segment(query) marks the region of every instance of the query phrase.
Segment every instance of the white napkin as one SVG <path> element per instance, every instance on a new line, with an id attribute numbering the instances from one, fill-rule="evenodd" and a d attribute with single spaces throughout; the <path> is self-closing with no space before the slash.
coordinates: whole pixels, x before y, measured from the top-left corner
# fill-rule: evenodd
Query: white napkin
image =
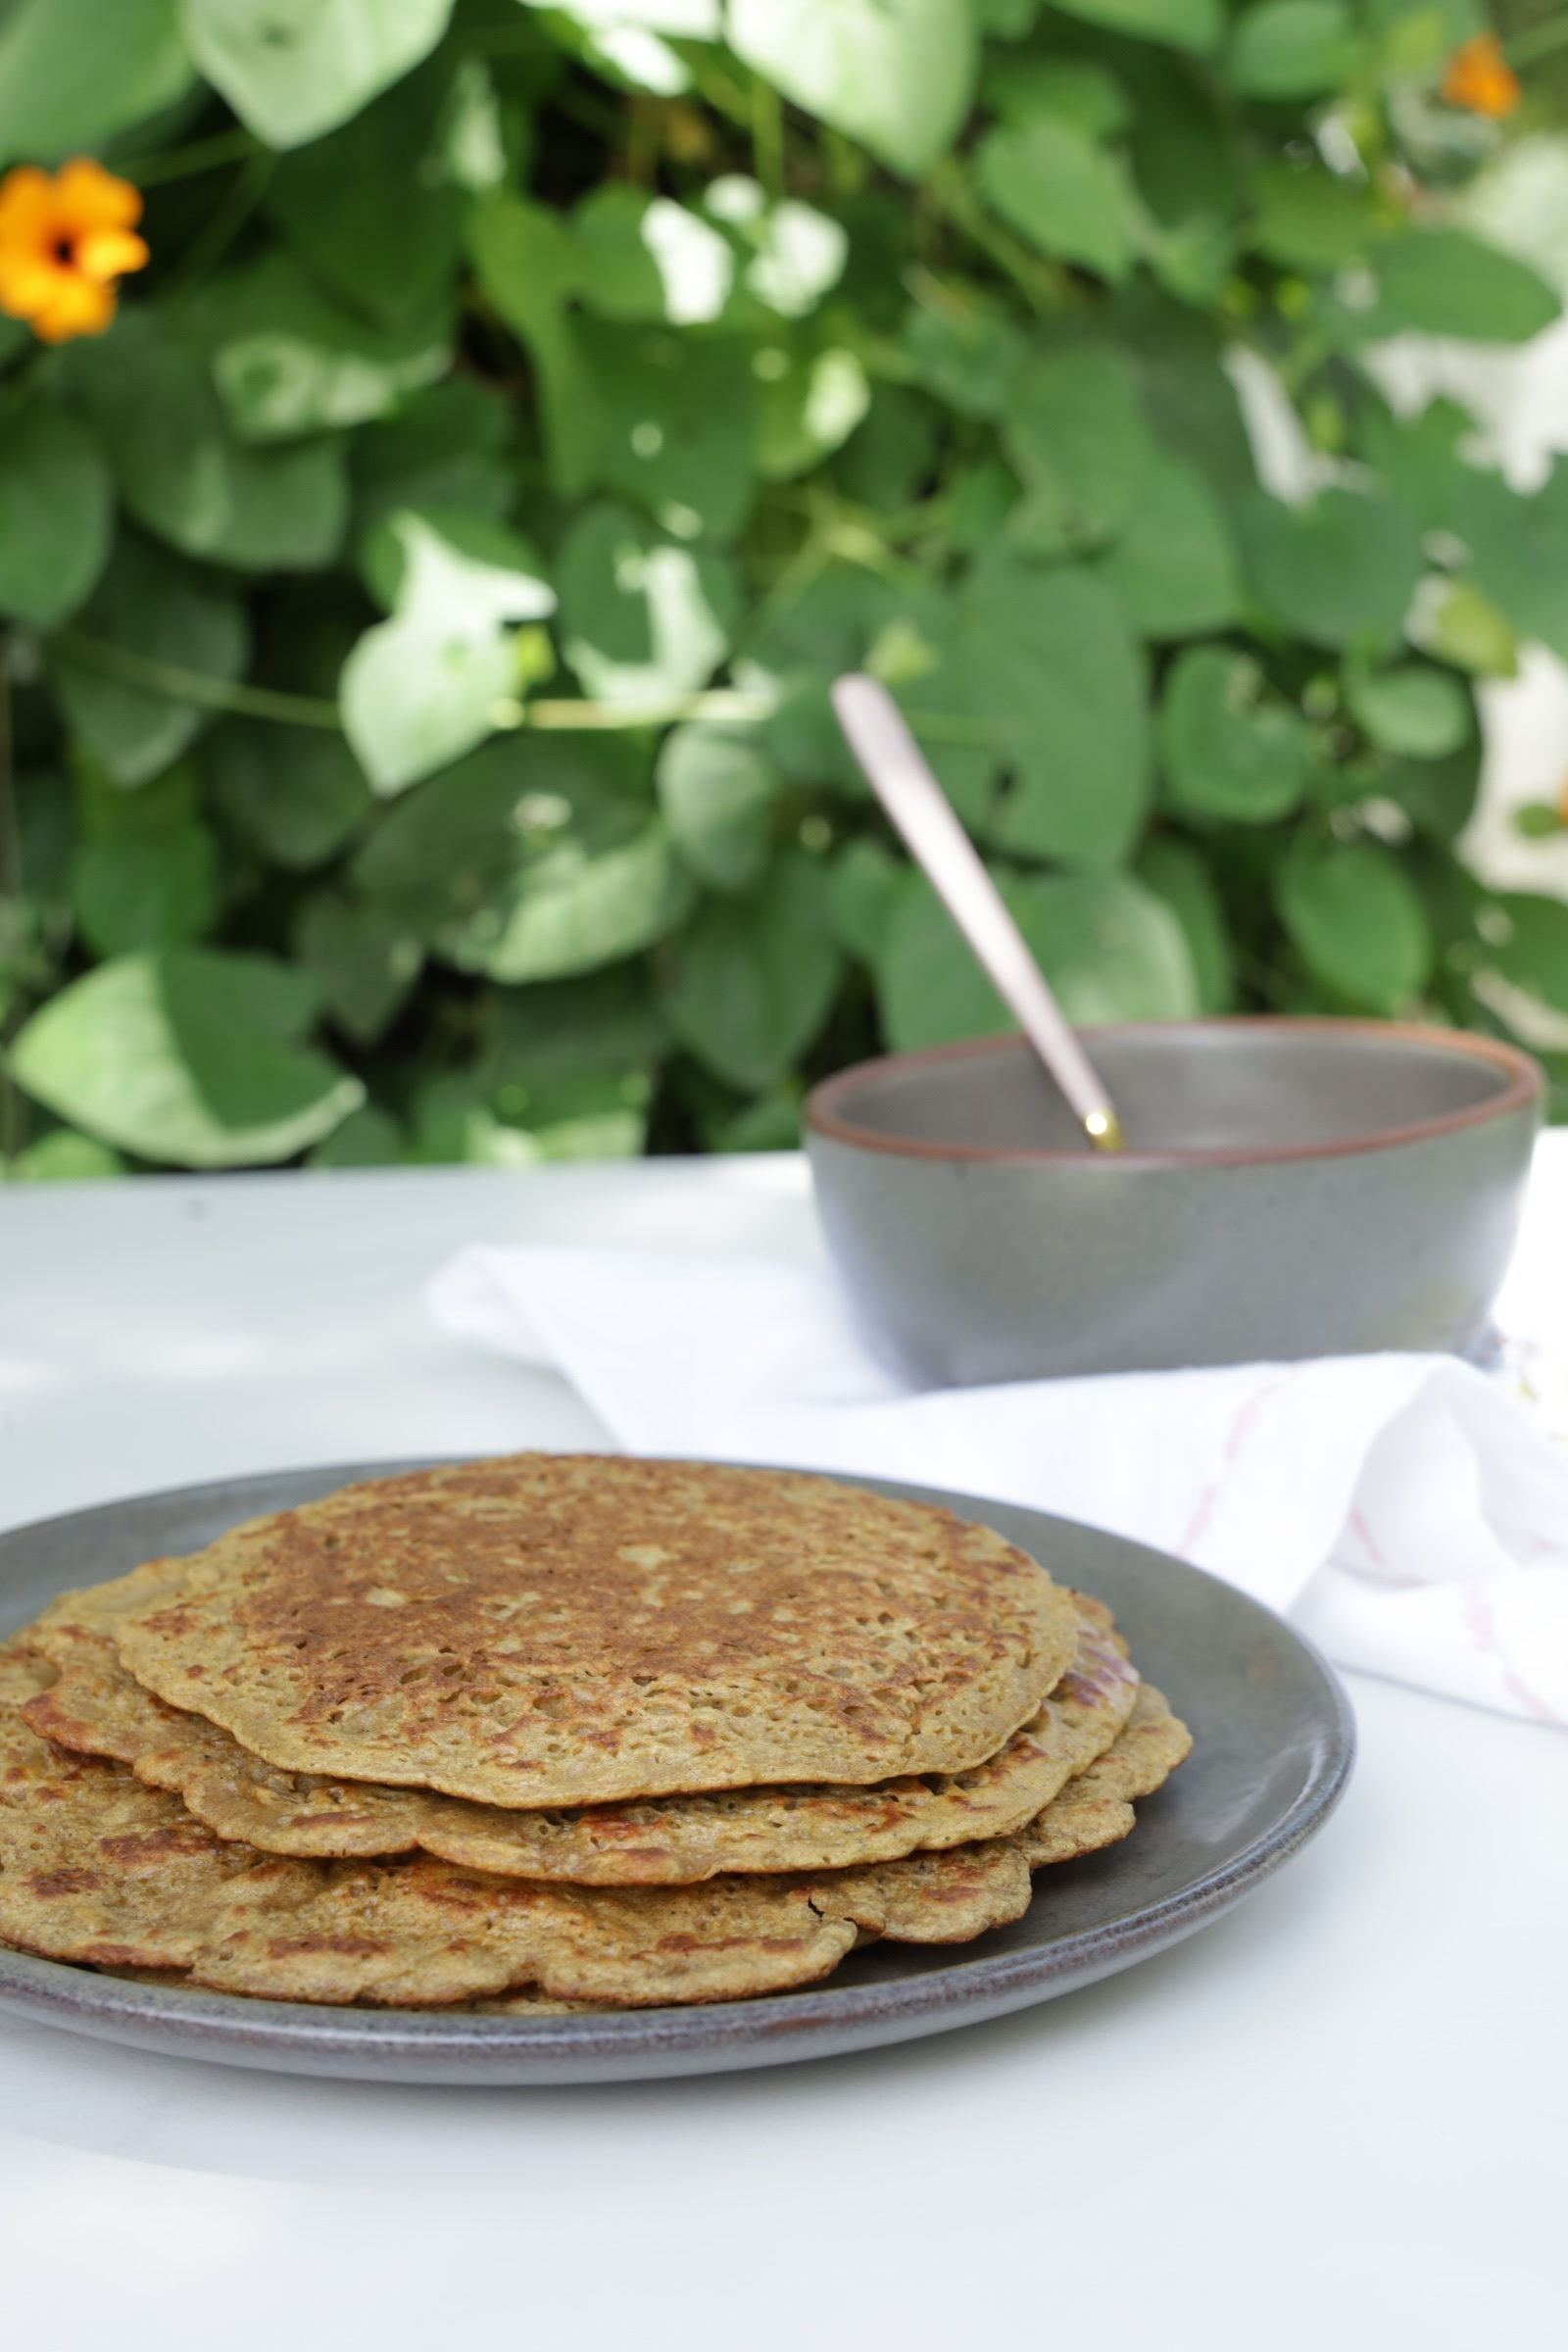
<path id="1" fill-rule="evenodd" d="M 1516 1715 L 1568 1725 L 1568 1460 L 1490 1379 L 1451 1357 L 1389 1355 L 913 1393 L 868 1358 L 826 1271 L 764 1256 L 660 1254 L 587 1248 L 468 1248 L 436 1275 L 427 1301 L 443 1326 L 514 1357 L 559 1368 L 628 1451 L 742 1460 L 888 1477 L 1050 1510 L 1135 1538 L 1205 1568 L 1290 1616 L 1338 1661 Z"/>

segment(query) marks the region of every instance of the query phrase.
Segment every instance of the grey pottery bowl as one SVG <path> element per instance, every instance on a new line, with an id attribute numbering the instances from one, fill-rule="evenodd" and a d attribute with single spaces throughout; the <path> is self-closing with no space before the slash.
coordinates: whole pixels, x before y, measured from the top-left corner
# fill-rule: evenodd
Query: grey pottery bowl
<path id="1" fill-rule="evenodd" d="M 885 1363 L 924 1386 L 1393 1349 L 1460 1350 L 1478 1339 L 1509 1257 L 1541 1110 L 1542 1073 L 1526 1054 L 1472 1034 L 1373 1022 L 1241 1018 L 1103 1028 L 1086 1039 L 1121 1117 L 1130 1148 L 1118 1156 L 1094 1153 L 1021 1038 L 988 1039 L 863 1063 L 819 1084 L 806 1104 L 808 1148 L 827 1244 L 867 1338 Z"/>

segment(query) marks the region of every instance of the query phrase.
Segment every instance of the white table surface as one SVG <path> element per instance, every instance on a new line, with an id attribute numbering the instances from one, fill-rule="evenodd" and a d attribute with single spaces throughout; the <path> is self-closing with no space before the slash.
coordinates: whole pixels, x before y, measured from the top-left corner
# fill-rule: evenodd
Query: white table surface
<path id="1" fill-rule="evenodd" d="M 321 2083 L 146 2056 L 0 2016 L 0 2339 L 60 2352 L 413 2352 L 417 2345 L 724 2348 L 1049 2346 L 1078 2331 L 1099 2352 L 1397 2352 L 1568 2340 L 1563 2227 L 1568 1848 L 1568 1738 L 1357 1677 L 1362 1757 L 1346 1803 L 1314 1844 L 1236 1913 L 1170 1952 L 1101 1985 L 1004 2020 L 863 2057 L 666 2084 L 491 2092 Z M 292 1464 L 604 1440 L 563 1384 L 446 1340 L 421 1315 L 421 1282 L 463 1241 L 529 1238 L 805 1252 L 817 1247 L 800 1163 L 774 1158 L 508 1173 L 443 1170 L 5 1189 L 0 1195 L 0 1524 L 174 1484 Z"/>

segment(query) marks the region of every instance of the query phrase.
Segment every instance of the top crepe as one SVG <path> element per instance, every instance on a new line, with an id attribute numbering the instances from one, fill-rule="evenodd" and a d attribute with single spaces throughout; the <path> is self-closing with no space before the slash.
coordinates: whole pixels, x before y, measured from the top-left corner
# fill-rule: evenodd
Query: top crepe
<path id="1" fill-rule="evenodd" d="M 1071 1596 L 1015 1545 L 948 1512 L 796 1474 L 620 1458 L 533 1454 L 462 1464 L 376 1481 L 237 1529 L 188 1560 L 156 1562 L 93 1595 L 126 1668 L 160 1698 L 207 1717 L 275 1767 L 418 1787 L 513 1807 L 543 1807 L 790 1781 L 876 1782 L 906 1773 L 966 1771 L 990 1757 L 1035 1711 L 1072 1659 L 1077 1630 Z"/>

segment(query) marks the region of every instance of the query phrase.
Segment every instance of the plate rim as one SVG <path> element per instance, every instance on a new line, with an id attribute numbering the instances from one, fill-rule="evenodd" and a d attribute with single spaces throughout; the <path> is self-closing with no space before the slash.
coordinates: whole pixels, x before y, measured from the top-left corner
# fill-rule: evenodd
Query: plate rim
<path id="1" fill-rule="evenodd" d="M 1323 1741 L 1314 1768 L 1281 1814 L 1220 1865 L 1127 1915 L 1038 1943 L 859 1984 L 826 1980 L 797 1990 L 725 2002 L 529 2017 L 422 2009 L 363 2009 L 278 2001 L 143 1984 L 0 1943 L 0 2010 L 170 2055 L 299 2073 L 435 2082 L 560 2083 L 770 2065 L 948 2031 L 1054 1996 L 1135 1964 L 1200 1930 L 1272 1876 L 1324 1825 L 1346 1792 L 1356 1757 L 1356 1719 L 1343 1683 L 1315 1643 L 1265 1603 L 1210 1573 L 1147 1544 L 1024 1504 L 866 1474 L 808 1470 L 841 1484 L 946 1505 L 979 1519 L 999 1508 L 1084 1533 L 1217 1591 L 1227 1603 L 1263 1619 L 1301 1654 L 1324 1708 Z M 7 1551 L 17 1544 L 138 1507 L 197 1504 L 251 1488 L 318 1478 L 331 1486 L 481 1456 L 446 1454 L 368 1462 L 300 1464 L 150 1490 L 0 1529 L 0 1599 L 5 1595 Z"/>

